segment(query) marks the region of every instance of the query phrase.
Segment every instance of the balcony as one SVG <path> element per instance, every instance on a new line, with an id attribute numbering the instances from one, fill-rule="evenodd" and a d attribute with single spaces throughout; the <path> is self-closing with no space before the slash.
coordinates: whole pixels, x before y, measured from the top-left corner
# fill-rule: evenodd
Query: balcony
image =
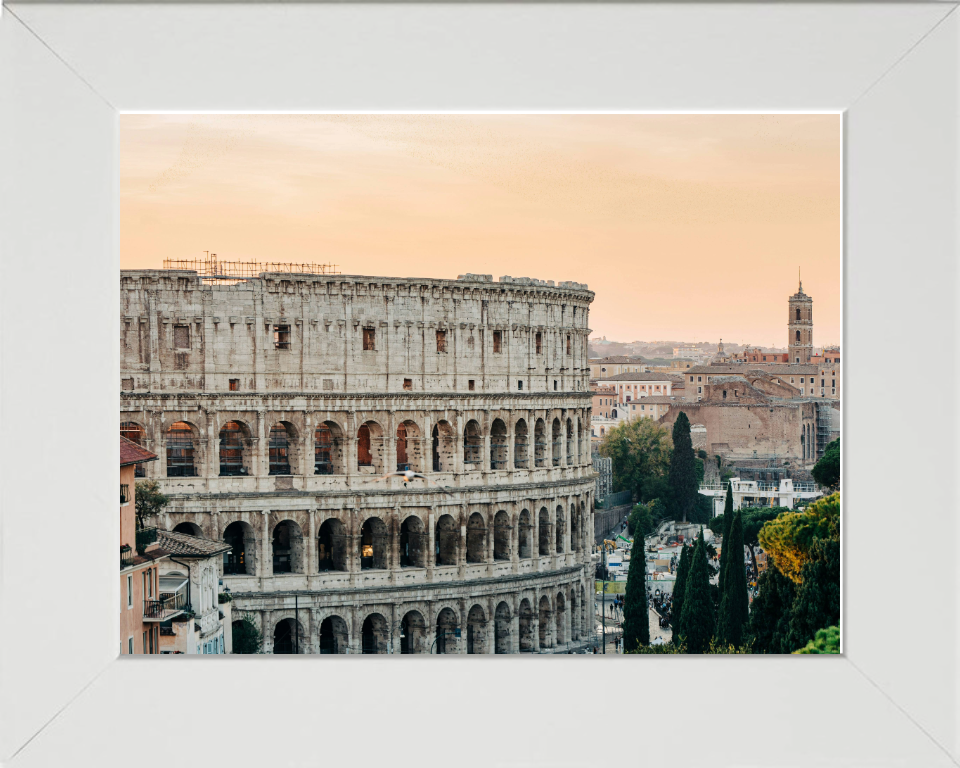
<path id="1" fill-rule="evenodd" d="M 128 545 L 123 545 L 120 549 L 120 568 L 122 569 L 133 566 L 133 549 Z"/>
<path id="2" fill-rule="evenodd" d="M 162 622 L 171 619 L 184 611 L 186 606 L 185 595 L 182 591 L 175 593 L 161 593 L 159 599 L 153 600 L 148 599 L 144 600 L 143 622 Z"/>
<path id="3" fill-rule="evenodd" d="M 143 554 L 147 546 L 157 541 L 157 528 L 147 528 L 136 531 L 136 549 L 139 554 Z"/>

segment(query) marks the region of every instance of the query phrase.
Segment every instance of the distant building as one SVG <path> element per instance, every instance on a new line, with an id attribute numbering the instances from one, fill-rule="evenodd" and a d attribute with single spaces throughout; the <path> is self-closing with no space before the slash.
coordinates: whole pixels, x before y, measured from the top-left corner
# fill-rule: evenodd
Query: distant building
<path id="1" fill-rule="evenodd" d="M 596 479 L 596 500 L 601 501 L 612 493 L 612 459 L 608 457 L 601 457 L 598 452 L 593 452 L 592 457 L 594 470 L 598 473 Z"/>
<path id="2" fill-rule="evenodd" d="M 808 364 L 813 353 L 812 316 L 812 298 L 803 292 L 801 281 L 797 293 L 788 299 L 788 360 L 794 364 Z"/>
<path id="3" fill-rule="evenodd" d="M 708 355 L 702 351 L 700 347 L 692 345 L 683 345 L 678 347 L 673 347 L 673 357 L 676 359 L 687 359 L 698 363 L 706 360 Z"/>
<path id="4" fill-rule="evenodd" d="M 785 352 L 770 352 L 764 351 L 759 348 L 748 349 L 738 353 L 734 353 L 731 357 L 732 362 L 741 363 L 789 363 L 789 355 Z"/>
<path id="5" fill-rule="evenodd" d="M 593 396 L 592 405 L 592 420 L 594 421 L 598 418 L 611 418 L 611 413 L 616 409 L 617 403 L 617 391 L 615 387 L 610 385 L 596 385 L 591 388 Z"/>
<path id="6" fill-rule="evenodd" d="M 642 357 L 613 356 L 601 358 L 593 358 L 589 360 L 590 374 L 590 379 L 602 379 L 628 372 L 642 372 L 649 369 L 649 364 L 645 363 Z"/>
<path id="7" fill-rule="evenodd" d="M 669 374 L 650 372 L 626 372 L 599 379 L 598 383 L 616 388 L 619 402 L 625 403 L 646 396 L 669 396 L 676 379 Z"/>
<path id="8" fill-rule="evenodd" d="M 675 402 L 673 398 L 664 396 L 646 396 L 630 402 L 621 404 L 618 410 L 618 414 L 622 411 L 625 418 L 629 420 L 637 418 L 651 418 L 657 420 L 667 413 L 671 405 Z"/>

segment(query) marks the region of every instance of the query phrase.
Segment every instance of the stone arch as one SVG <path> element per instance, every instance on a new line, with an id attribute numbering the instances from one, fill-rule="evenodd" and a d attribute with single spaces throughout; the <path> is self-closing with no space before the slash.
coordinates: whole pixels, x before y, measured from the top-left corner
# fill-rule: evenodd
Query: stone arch
<path id="1" fill-rule="evenodd" d="M 224 423 L 219 432 L 219 476 L 243 476 L 256 474 L 253 468 L 252 434 L 249 425 L 239 420 L 229 420 Z"/>
<path id="2" fill-rule="evenodd" d="M 528 468 L 528 443 L 529 437 L 527 424 L 525 420 L 521 418 L 516 423 L 514 429 L 514 468 L 519 469 L 524 469 Z"/>
<path id="3" fill-rule="evenodd" d="M 466 542 L 466 563 L 481 563 L 485 562 L 486 526 L 482 515 L 475 511 L 469 518 L 467 523 Z"/>
<path id="4" fill-rule="evenodd" d="M 581 529 L 580 514 L 576 503 L 572 503 L 570 507 L 570 551 L 573 553 L 579 553 L 581 549 L 581 543 L 580 539 Z"/>
<path id="5" fill-rule="evenodd" d="M 297 430 L 291 422 L 285 421 L 280 421 L 273 424 L 270 429 L 268 439 L 268 475 L 287 475 L 296 474 L 298 453 L 297 449 L 298 441 Z"/>
<path id="6" fill-rule="evenodd" d="M 181 533 L 195 537 L 204 538 L 202 528 L 195 522 L 184 521 L 175 525 L 173 532 Z"/>
<path id="7" fill-rule="evenodd" d="M 510 608 L 506 601 L 501 601 L 496 608 L 494 616 L 494 648 L 496 654 L 508 654 L 512 652 L 511 628 L 511 613 Z"/>
<path id="8" fill-rule="evenodd" d="M 507 433 L 506 426 L 501 418 L 495 418 L 491 426 L 490 437 L 490 466 L 491 470 L 499 470 L 506 469 L 507 459 Z"/>
<path id="9" fill-rule="evenodd" d="M 429 546 L 429 539 L 422 519 L 415 514 L 410 514 L 401 522 L 399 543 L 400 567 L 414 567 L 421 568 L 426 566 L 426 557 Z"/>
<path id="10" fill-rule="evenodd" d="M 506 511 L 501 510 L 496 513 L 494 520 L 494 560 L 509 560 L 511 557 L 511 546 L 512 528 L 509 517 Z"/>
<path id="11" fill-rule="evenodd" d="M 553 648 L 553 635 L 551 623 L 552 617 L 552 611 L 549 596 L 543 595 L 539 602 L 539 614 L 538 618 L 539 628 L 539 644 L 541 649 Z"/>
<path id="12" fill-rule="evenodd" d="M 326 616 L 320 623 L 319 632 L 319 654 L 347 654 L 349 641 L 349 630 L 347 622 L 339 615 L 334 614 Z"/>
<path id="13" fill-rule="evenodd" d="M 538 552 L 540 556 L 550 555 L 551 551 L 551 525 L 548 511 L 546 507 L 542 507 L 538 516 Z"/>
<path id="14" fill-rule="evenodd" d="M 167 477 L 193 477 L 198 476 L 197 468 L 200 463 L 199 448 L 199 441 L 200 433 L 198 428 L 190 422 L 182 421 L 176 421 L 169 426 L 165 433 L 166 463 Z"/>
<path id="15" fill-rule="evenodd" d="M 480 604 L 475 604 L 468 610 L 467 621 L 467 654 L 483 654 L 487 652 L 486 646 L 487 638 L 487 619 L 484 610 Z"/>
<path id="16" fill-rule="evenodd" d="M 436 641 L 435 646 L 437 654 L 456 653 L 456 632 L 459 628 L 459 622 L 457 613 L 452 607 L 444 607 L 437 613 L 436 630 Z"/>
<path id="17" fill-rule="evenodd" d="M 337 475 L 346 473 L 344 457 L 344 434 L 342 429 L 335 421 L 327 420 L 317 425 L 314 431 L 314 474 L 319 475 L 333 474 Z"/>
<path id="18" fill-rule="evenodd" d="M 416 422 L 408 419 L 398 424 L 396 437 L 397 441 L 396 449 L 397 453 L 397 471 L 404 471 L 408 469 L 418 472 L 423 471 L 422 460 L 422 433 Z"/>
<path id="19" fill-rule="evenodd" d="M 278 523 L 273 529 L 272 544 L 273 574 L 292 573 L 304 573 L 304 546 L 302 530 L 299 524 L 293 520 L 285 519 Z"/>
<path id="20" fill-rule="evenodd" d="M 566 601 L 562 591 L 559 591 L 556 597 L 555 624 L 555 643 L 560 646 L 566 642 L 565 622 L 566 620 Z"/>
<path id="21" fill-rule="evenodd" d="M 458 559 L 460 540 L 460 529 L 455 519 L 449 513 L 440 516 L 436 523 L 435 540 L 435 565 L 440 566 L 454 566 L 458 564 Z"/>
<path id="22" fill-rule="evenodd" d="M 530 600 L 525 598 L 520 601 L 518 612 L 519 626 L 519 648 L 521 653 L 534 651 L 533 615 Z"/>
<path id="23" fill-rule="evenodd" d="M 551 444 L 551 462 L 554 467 L 560 466 L 562 449 L 562 426 L 559 418 L 554 418 L 552 423 Z"/>
<path id="24" fill-rule="evenodd" d="M 463 442 L 464 464 L 477 465 L 482 463 L 482 436 L 479 423 L 475 420 L 471 419 L 465 424 Z M 473 466 L 473 470 L 479 467 Z"/>
<path id="25" fill-rule="evenodd" d="M 455 467 L 455 445 L 456 433 L 449 421 L 441 420 L 434 425 L 432 435 L 432 467 L 434 472 L 442 472 L 453 471 Z"/>
<path id="26" fill-rule="evenodd" d="M 421 613 L 417 610 L 410 610 L 405 613 L 400 624 L 400 654 L 421 654 L 426 652 L 426 623 Z"/>
<path id="27" fill-rule="evenodd" d="M 369 420 L 360 425 L 357 432 L 357 464 L 359 472 L 378 474 L 383 472 L 383 428 L 375 421 Z"/>
<path id="28" fill-rule="evenodd" d="M 547 462 L 546 426 L 543 419 L 537 419 L 535 424 L 534 439 L 534 461 L 535 467 L 545 467 Z"/>
<path id="29" fill-rule="evenodd" d="M 564 548 L 565 520 L 564 513 L 562 505 L 557 505 L 555 512 L 555 551 L 558 555 L 564 553 Z"/>
<path id="30" fill-rule="evenodd" d="M 364 521 L 362 526 L 359 545 L 362 570 L 373 569 L 388 569 L 389 534 L 386 524 L 380 517 L 372 516 Z"/>
<path id="31" fill-rule="evenodd" d="M 231 552 L 223 554 L 224 560 L 223 571 L 224 575 L 239 575 L 243 574 L 252 575 L 256 574 L 257 547 L 256 534 L 252 526 L 245 521 L 237 520 L 228 524 L 224 530 L 222 538 L 225 543 L 231 546 Z"/>
<path id="32" fill-rule="evenodd" d="M 532 527 L 530 512 L 526 509 L 522 509 L 518 518 L 518 554 L 520 559 L 528 559 L 532 557 Z"/>
<path id="33" fill-rule="evenodd" d="M 322 572 L 327 571 L 348 571 L 348 553 L 347 544 L 348 538 L 345 528 L 339 519 L 331 517 L 324 521 L 320 526 L 317 536 L 318 570 Z"/>
<path id="34" fill-rule="evenodd" d="M 306 634 L 302 624 L 293 618 L 283 618 L 274 626 L 273 649 L 273 654 L 303 654 L 307 652 L 307 645 Z"/>
<path id="35" fill-rule="evenodd" d="M 576 421 L 576 461 L 577 465 L 581 464 L 583 460 L 582 456 L 584 451 L 583 441 L 584 433 L 583 421 L 578 417 Z"/>
<path id="36" fill-rule="evenodd" d="M 361 654 L 384 654 L 388 653 L 389 637 L 389 624 L 382 614 L 373 611 L 365 617 L 362 623 L 361 634 Z"/>

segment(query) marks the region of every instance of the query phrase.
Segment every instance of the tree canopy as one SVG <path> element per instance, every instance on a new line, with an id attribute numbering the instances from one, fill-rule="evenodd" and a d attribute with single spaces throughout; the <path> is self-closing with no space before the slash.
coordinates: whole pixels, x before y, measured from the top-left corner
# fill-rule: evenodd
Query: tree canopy
<path id="1" fill-rule="evenodd" d="M 687 653 L 699 654 L 707 651 L 714 636 L 716 626 L 714 601 L 710 591 L 709 574 L 706 552 L 702 532 L 693 550 L 687 578 L 680 622 L 682 642 L 686 645 Z"/>
<path id="2" fill-rule="evenodd" d="M 689 418 L 681 410 L 674 424 L 672 436 L 673 450 L 670 461 L 668 479 L 670 494 L 670 511 L 673 517 L 684 522 L 698 519 L 698 484 L 695 463 L 696 459 L 692 446 Z"/>
<path id="3" fill-rule="evenodd" d="M 818 500 L 801 512 L 787 511 L 763 525 L 759 533 L 759 542 L 782 573 L 796 583 L 801 583 L 801 571 L 810 558 L 810 552 L 815 540 L 839 538 L 840 506 L 840 494 L 836 493 Z"/>
<path id="4" fill-rule="evenodd" d="M 811 548 L 810 555 L 801 572 L 801 582 L 792 606 L 784 651 L 801 648 L 813 638 L 817 630 L 834 625 L 840 626 L 840 539 L 817 539 Z"/>
<path id="5" fill-rule="evenodd" d="M 681 553 L 677 567 L 674 585 L 671 613 L 671 620 L 672 634 L 675 642 L 679 641 L 681 630 L 681 622 L 682 610 L 690 564 L 691 547 L 683 545 L 681 549 Z"/>
<path id="6" fill-rule="evenodd" d="M 650 640 L 649 631 L 649 607 L 646 580 L 646 564 L 644 551 L 642 546 L 635 546 L 632 551 L 625 592 L 623 614 L 623 649 L 633 649 L 640 645 L 648 645 Z"/>
<path id="7" fill-rule="evenodd" d="M 254 621 L 248 616 L 243 616 L 239 622 L 234 624 L 232 635 L 232 652 L 235 654 L 254 654 L 261 653 L 262 649 L 262 634 Z"/>
<path id="8" fill-rule="evenodd" d="M 793 652 L 796 654 L 840 654 L 840 631 L 838 626 L 832 626 L 827 628 L 818 630 L 813 639 L 808 642 L 806 646 Z"/>
<path id="9" fill-rule="evenodd" d="M 818 484 L 824 487 L 834 489 L 839 488 L 840 478 L 840 437 L 826 445 L 822 458 L 815 465 L 811 473 Z"/>
<path id="10" fill-rule="evenodd" d="M 790 613 L 796 590 L 794 583 L 781 574 L 774 565 L 770 564 L 758 578 L 758 593 L 751 606 L 748 627 L 748 635 L 755 653 L 777 654 L 791 651 L 783 647 L 790 621 Z"/>
<path id="11" fill-rule="evenodd" d="M 158 480 L 144 480 L 135 484 L 135 509 L 138 528 L 142 529 L 146 518 L 157 515 L 164 509 L 169 502 L 169 498 L 161 492 Z"/>
<path id="12" fill-rule="evenodd" d="M 612 459 L 613 482 L 615 491 L 631 491 L 639 501 L 646 501 L 666 495 L 666 477 L 670 462 L 671 443 L 668 431 L 652 419 L 641 418 L 623 422 L 607 432 L 599 449 L 601 455 Z"/>
<path id="13" fill-rule="evenodd" d="M 738 646 L 743 644 L 745 627 L 749 618 L 749 603 L 743 555 L 744 547 L 742 521 L 739 511 L 734 517 L 728 540 L 724 540 L 723 551 L 728 554 L 717 624 L 717 638 L 720 643 Z"/>

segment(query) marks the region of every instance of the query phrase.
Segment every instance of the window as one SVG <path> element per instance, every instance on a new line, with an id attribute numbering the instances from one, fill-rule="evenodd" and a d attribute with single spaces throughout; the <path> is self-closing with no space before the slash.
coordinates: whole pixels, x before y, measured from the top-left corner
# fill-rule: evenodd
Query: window
<path id="1" fill-rule="evenodd" d="M 698 383 L 701 382 L 702 382 L 702 378 L 703 377 L 699 376 L 697 378 Z"/>
<path id="2" fill-rule="evenodd" d="M 134 378 L 123 378 L 121 384 L 121 389 L 124 391 L 130 391 L 134 389 Z"/>
<path id="3" fill-rule="evenodd" d="M 825 380 L 823 379 L 821 379 L 821 385 L 819 386 L 824 387 L 825 385 Z"/>
<path id="4" fill-rule="evenodd" d="M 468 380 L 468 390 L 470 391 L 474 391 L 475 389 L 475 381 L 473 380 Z"/>
<path id="5" fill-rule="evenodd" d="M 831 387 L 835 387 L 836 386 L 835 381 L 835 379 L 832 379 L 831 382 Z"/>
<path id="6" fill-rule="evenodd" d="M 190 349 L 190 330 L 188 325 L 178 325 L 174 327 L 174 345 L 175 349 Z"/>
<path id="7" fill-rule="evenodd" d="M 558 381 L 556 380 L 554 380 L 554 391 L 558 391 Z"/>
<path id="8" fill-rule="evenodd" d="M 692 384 L 694 380 L 693 376 L 690 376 L 690 381 Z"/>
<path id="9" fill-rule="evenodd" d="M 572 355 L 572 343 L 571 336 L 568 334 L 566 337 L 566 355 Z"/>
<path id="10" fill-rule="evenodd" d="M 408 378 L 403 378 L 403 389 L 407 391 L 412 390 L 412 379 Z"/>
<path id="11" fill-rule="evenodd" d="M 439 353 L 447 353 L 446 342 L 446 330 L 436 330 L 436 351 Z"/>
<path id="12" fill-rule="evenodd" d="M 699 395 L 701 392 L 702 394 L 702 386 L 698 386 L 697 390 Z"/>
<path id="13" fill-rule="evenodd" d="M 290 350 L 290 325 L 278 325 L 274 327 L 274 345 L 276 350 Z"/>
<path id="14" fill-rule="evenodd" d="M 366 329 L 366 326 L 363 330 L 363 351 L 375 351 L 375 329 L 371 327 Z"/>
<path id="15" fill-rule="evenodd" d="M 229 379 L 229 391 L 239 391 L 239 379 Z"/>
<path id="16" fill-rule="evenodd" d="M 493 331 L 493 353 L 501 353 L 502 341 L 502 331 Z"/>
<path id="17" fill-rule="evenodd" d="M 535 338 L 536 354 L 538 355 L 542 354 L 542 333 L 537 331 Z"/>
<path id="18" fill-rule="evenodd" d="M 793 384 L 795 383 L 794 377 L 791 377 L 790 381 L 792 385 Z"/>
<path id="19" fill-rule="evenodd" d="M 134 653 L 134 639 L 131 635 L 128 639 L 128 654 L 133 655 Z"/>
<path id="20" fill-rule="evenodd" d="M 522 380 L 518 380 L 518 390 L 522 391 L 523 389 L 523 382 Z"/>
<path id="21" fill-rule="evenodd" d="M 133 593 L 132 578 L 132 574 L 128 574 L 127 579 L 127 608 L 131 609 L 133 605 Z M 131 640 L 132 643 L 132 637 Z"/>
<path id="22" fill-rule="evenodd" d="M 129 484 L 120 484 L 120 504 L 127 504 L 129 501 Z"/>

